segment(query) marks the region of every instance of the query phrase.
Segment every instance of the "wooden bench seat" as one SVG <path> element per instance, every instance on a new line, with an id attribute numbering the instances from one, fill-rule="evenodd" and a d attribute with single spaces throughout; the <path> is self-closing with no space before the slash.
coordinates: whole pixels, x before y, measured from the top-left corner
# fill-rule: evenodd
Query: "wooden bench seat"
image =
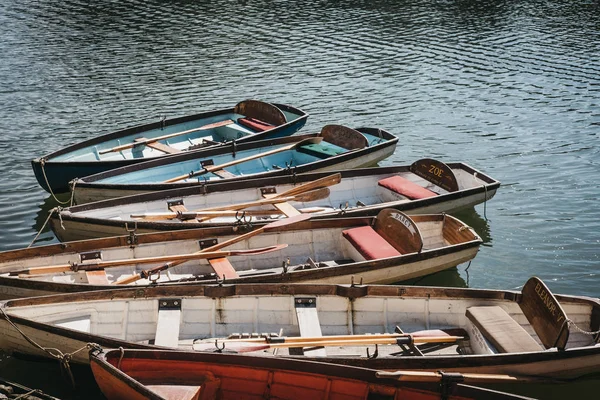
<path id="1" fill-rule="evenodd" d="M 385 239 L 380 235 L 370 226 L 358 227 L 342 231 L 342 235 L 365 260 L 370 260 L 398 256 L 402 254 L 397 250 Z"/>
<path id="2" fill-rule="evenodd" d="M 180 150 L 172 147 L 166 144 L 161 143 L 157 141 L 155 142 L 151 142 L 145 143 L 146 146 L 163 152 L 167 154 L 174 154 L 179 153 L 182 151 Z M 148 140 L 148 139 L 141 137 L 143 138 L 137 138 L 133 140 L 137 142 Z"/>
<path id="3" fill-rule="evenodd" d="M 237 123 L 247 128 L 249 128 L 256 132 L 261 132 L 272 129 L 276 126 L 273 125 L 255 118 L 246 117 L 244 118 L 238 118 Z"/>
<path id="4" fill-rule="evenodd" d="M 106 285 L 110 284 L 105 270 L 92 270 L 90 271 L 86 271 L 85 273 L 89 284 L 96 285 Z"/>
<path id="5" fill-rule="evenodd" d="M 400 176 L 396 175 L 388 178 L 382 179 L 378 181 L 378 185 L 401 195 L 411 200 L 422 199 L 437 196 L 436 193 Z"/>
<path id="6" fill-rule="evenodd" d="M 479 306 L 477 307 L 469 307 L 466 312 L 466 316 L 481 333 L 494 347 L 499 353 L 511 353 L 541 351 L 544 350 L 533 337 L 507 313 L 501 307 L 495 306 Z"/>
<path id="7" fill-rule="evenodd" d="M 301 337 L 322 337 L 322 333 L 318 313 L 316 306 L 316 298 L 314 302 L 308 304 L 304 302 L 296 302 L 295 309 Z M 308 349 L 296 348 L 295 352 L 292 347 L 290 350 L 290 355 L 297 353 L 296 355 L 308 355 L 318 357 L 326 357 L 327 353 L 325 347 L 317 347 L 319 348 Z"/>
<path id="8" fill-rule="evenodd" d="M 230 279 L 239 277 L 237 272 L 231 264 L 227 258 L 224 257 L 220 258 L 216 258 L 207 260 L 217 275 L 221 279 Z"/>

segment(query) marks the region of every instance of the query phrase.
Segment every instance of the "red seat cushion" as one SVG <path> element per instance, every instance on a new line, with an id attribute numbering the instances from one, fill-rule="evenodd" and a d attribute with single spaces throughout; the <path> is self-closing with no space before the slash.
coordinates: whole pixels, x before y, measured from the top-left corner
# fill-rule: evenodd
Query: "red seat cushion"
<path id="1" fill-rule="evenodd" d="M 402 195 L 412 200 L 417 199 L 421 199 L 436 196 L 438 195 L 434 192 L 429 190 L 411 181 L 400 176 L 395 176 L 383 179 L 378 182 L 379 185 Z"/>
<path id="2" fill-rule="evenodd" d="M 402 255 L 370 226 L 364 226 L 343 231 L 342 234 L 356 249 L 366 260 L 370 260 Z"/>
<path id="3" fill-rule="evenodd" d="M 246 118 L 240 118 L 236 121 L 240 124 L 253 130 L 257 132 L 260 132 L 271 129 L 275 126 L 260 120 L 248 117 L 244 117 Z"/>

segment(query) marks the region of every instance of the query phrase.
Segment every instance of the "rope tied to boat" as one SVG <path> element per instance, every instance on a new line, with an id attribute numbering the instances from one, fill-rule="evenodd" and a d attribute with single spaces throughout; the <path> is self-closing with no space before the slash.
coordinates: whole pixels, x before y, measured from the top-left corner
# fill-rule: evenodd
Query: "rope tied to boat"
<path id="1" fill-rule="evenodd" d="M 566 322 L 569 326 L 569 328 L 573 327 L 574 329 L 580 333 L 587 335 L 593 336 L 598 335 L 600 334 L 600 329 L 595 331 L 587 331 L 581 328 L 572 320 L 568 318 L 567 317 Z"/>
<path id="2" fill-rule="evenodd" d="M 63 223 L 62 217 L 60 213 L 62 209 L 59 205 L 58 207 L 53 208 L 49 211 L 48 216 L 44 223 L 34 238 L 31 242 L 27 247 L 28 248 L 29 248 L 35 243 L 42 232 L 45 228 L 51 218 L 53 213 L 56 212 L 58 216 L 60 223 L 62 229 L 65 230 Z"/>
<path id="3" fill-rule="evenodd" d="M 61 373 L 66 374 L 72 387 L 75 388 L 75 380 L 70 367 L 70 362 L 75 354 L 87 349 L 92 350 L 96 350 L 100 347 L 94 343 L 89 343 L 71 353 L 63 353 L 59 348 L 43 347 L 24 333 L 9 317 L 5 310 L 5 306 L 0 306 L 0 314 L 24 339 L 34 347 L 46 353 L 52 358 L 58 360 L 61 367 Z"/>
<path id="4" fill-rule="evenodd" d="M 69 201 L 63 201 L 59 200 L 53 191 L 51 185 L 50 185 L 46 174 L 45 167 L 46 160 L 45 158 L 41 158 L 40 160 L 40 164 L 45 183 L 50 193 L 55 201 L 60 204 L 63 205 L 69 204 L 69 207 L 73 205 L 74 192 L 75 182 L 77 178 L 73 181 L 71 197 Z"/>
<path id="5" fill-rule="evenodd" d="M 24 399 L 28 398 L 31 395 L 37 394 L 40 395 L 44 395 L 44 392 L 38 389 L 31 389 L 29 392 L 19 395 L 16 397 L 11 397 L 13 400 Z"/>

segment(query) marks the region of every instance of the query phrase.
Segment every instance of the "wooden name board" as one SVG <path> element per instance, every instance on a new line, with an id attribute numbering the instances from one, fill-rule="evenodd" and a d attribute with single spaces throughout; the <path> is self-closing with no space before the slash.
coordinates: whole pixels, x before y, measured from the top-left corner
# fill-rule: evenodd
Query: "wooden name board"
<path id="1" fill-rule="evenodd" d="M 375 224 L 374 230 L 387 241 L 398 251 L 402 254 L 417 252 L 421 252 L 423 245 L 422 236 L 415 222 L 407 215 L 399 211 L 392 209 L 384 209 L 378 215 Z"/>
<path id="2" fill-rule="evenodd" d="M 282 111 L 274 105 L 256 100 L 246 100 L 237 104 L 234 109 L 235 113 L 259 120 L 276 126 L 286 124 L 286 118 Z"/>
<path id="3" fill-rule="evenodd" d="M 556 347 L 560 350 L 564 350 L 569 337 L 569 332 L 566 314 L 555 297 L 543 282 L 538 277 L 532 277 L 527 281 L 522 290 L 522 298 L 519 304 L 523 312 L 546 348 Z"/>
<path id="4" fill-rule="evenodd" d="M 368 147 L 368 142 L 365 136 L 357 130 L 341 125 L 327 125 L 322 128 L 320 135 L 325 141 L 348 150 L 360 149 Z"/>
<path id="5" fill-rule="evenodd" d="M 410 167 L 410 171 L 428 181 L 450 192 L 454 192 L 459 190 L 458 182 L 454 173 L 451 168 L 442 162 L 432 159 L 426 158 L 415 161 Z"/>

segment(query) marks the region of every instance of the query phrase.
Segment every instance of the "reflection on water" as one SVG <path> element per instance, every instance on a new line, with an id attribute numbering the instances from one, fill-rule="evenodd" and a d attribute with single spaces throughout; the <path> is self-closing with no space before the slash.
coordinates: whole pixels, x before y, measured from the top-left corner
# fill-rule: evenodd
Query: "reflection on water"
<path id="1" fill-rule="evenodd" d="M 57 206 L 37 184 L 28 161 L 68 144 L 127 126 L 223 107 L 249 97 L 296 105 L 311 114 L 304 132 L 316 131 L 328 123 L 381 127 L 401 137 L 396 153 L 381 165 L 406 164 L 427 156 L 447 162 L 464 161 L 503 182 L 496 196 L 484 206 L 456 214 L 475 229 L 485 242 L 466 274 L 464 265 L 415 283 L 507 289 L 519 288 L 529 276 L 538 275 L 556 292 L 599 296 L 600 228 L 599 187 L 593 180 L 600 175 L 600 49 L 597 32 L 600 22 L 599 3 L 556 0 L 513 2 L 494 0 L 430 2 L 366 0 L 273 2 L 269 1 L 128 1 L 114 2 L 6 0 L 0 3 L 0 157 L 0 242 L 3 250 L 28 245 L 45 222 L 50 209 Z M 41 235 L 39 245 L 56 240 L 47 229 Z"/>

